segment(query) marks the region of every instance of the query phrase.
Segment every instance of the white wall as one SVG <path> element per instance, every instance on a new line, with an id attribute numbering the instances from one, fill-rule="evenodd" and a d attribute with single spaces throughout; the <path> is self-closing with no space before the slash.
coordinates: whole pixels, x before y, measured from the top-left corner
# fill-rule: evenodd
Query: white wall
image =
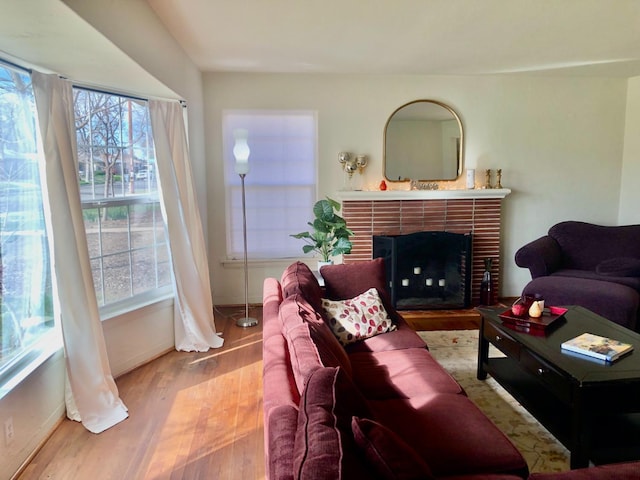
<path id="1" fill-rule="evenodd" d="M 64 400 L 64 358 L 61 349 L 47 361 L 41 365 L 26 379 L 0 400 L 2 435 L 0 441 L 0 479 L 7 480 L 19 469 L 24 462 L 49 434 L 65 413 Z M 11 445 L 6 445 L 4 439 L 4 422 L 9 416 L 13 419 L 14 435 L 14 440 Z"/>
<path id="2" fill-rule="evenodd" d="M 207 128 L 208 184 L 212 195 L 210 203 L 219 207 L 209 210 L 210 260 L 215 300 L 219 303 L 243 303 L 242 269 L 227 268 L 220 262 L 225 253 L 223 174 L 221 140 L 221 118 L 223 109 L 310 109 L 318 111 L 319 131 L 319 196 L 332 195 L 343 185 L 342 173 L 336 157 L 339 151 L 367 154 L 370 158 L 365 174 L 365 184 L 377 187 L 382 177 L 383 128 L 388 117 L 398 106 L 415 99 L 435 99 L 450 105 L 460 115 L 465 131 L 465 163 L 468 168 L 476 168 L 478 177 L 484 179 L 483 170 L 502 168 L 502 184 L 514 192 L 504 200 L 503 265 L 501 295 L 518 295 L 530 276 L 512 262 L 519 247 L 543 234 L 556 222 L 571 219 L 607 224 L 617 224 L 622 163 L 627 82 L 623 79 L 607 79 L 507 76 L 456 77 L 444 76 L 391 76 L 262 74 L 209 73 L 204 75 L 205 119 Z M 261 264 L 250 271 L 250 302 L 259 302 L 264 275 L 280 275 L 282 266 Z"/>
<path id="3" fill-rule="evenodd" d="M 640 190 L 637 185 L 640 177 L 640 76 L 628 80 L 628 86 L 625 133 L 622 175 L 621 182 L 619 224 L 640 224 Z"/>

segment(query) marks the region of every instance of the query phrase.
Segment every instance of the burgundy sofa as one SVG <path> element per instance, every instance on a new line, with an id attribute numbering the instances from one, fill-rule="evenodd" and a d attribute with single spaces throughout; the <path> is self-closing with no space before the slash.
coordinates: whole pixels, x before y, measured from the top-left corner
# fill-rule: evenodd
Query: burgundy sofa
<path id="1" fill-rule="evenodd" d="M 383 478 L 390 472 L 408 472 L 416 478 L 471 478 L 480 473 L 485 478 L 526 478 L 528 472 L 526 462 L 511 442 L 468 398 L 461 387 L 431 356 L 424 342 L 400 316 L 388 308 L 397 329 L 343 348 L 322 316 L 321 298 L 349 299 L 373 287 L 386 293 L 383 259 L 353 264 L 322 267 L 326 291 L 322 291 L 314 275 L 304 263 L 295 263 L 285 270 L 280 282 L 272 277 L 264 281 L 263 323 L 264 411 L 267 469 L 270 480 L 296 478 L 320 479 Z"/>
<path id="2" fill-rule="evenodd" d="M 547 305 L 580 305 L 614 322 L 633 330 L 640 329 L 640 225 L 604 226 L 575 221 L 567 221 L 556 224 L 549 229 L 548 234 L 525 245 L 516 252 L 515 261 L 518 266 L 529 269 L 532 279 L 523 289 L 523 295 L 542 295 Z"/>
<path id="3" fill-rule="evenodd" d="M 263 296 L 263 391 L 266 475 L 271 480 L 298 479 L 431 479 L 436 478 L 463 479 L 515 480 L 529 477 L 526 462 L 510 440 L 478 409 L 455 380 L 431 356 L 425 343 L 391 307 L 385 288 L 384 264 L 381 258 L 371 261 L 323 267 L 324 291 L 306 265 L 299 262 L 287 267 L 280 280 L 265 278 Z M 377 288 L 396 329 L 344 346 L 340 343 L 323 314 L 322 298 L 345 299 L 352 298 L 372 287 Z M 616 478 L 627 478 L 625 468 L 633 468 L 636 475 L 640 467 L 616 466 Z M 611 467 L 605 467 L 601 476 L 571 477 L 576 479 L 611 478 Z M 566 479 L 562 477 L 535 476 L 537 480 Z"/>

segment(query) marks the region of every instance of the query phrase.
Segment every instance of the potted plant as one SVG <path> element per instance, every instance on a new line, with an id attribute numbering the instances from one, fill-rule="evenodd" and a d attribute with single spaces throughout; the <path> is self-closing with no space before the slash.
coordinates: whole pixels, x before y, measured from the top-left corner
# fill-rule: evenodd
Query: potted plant
<path id="1" fill-rule="evenodd" d="M 338 255 L 351 253 L 352 245 L 348 238 L 354 233 L 347 228 L 346 221 L 336 213 L 340 210 L 340 204 L 327 196 L 327 199 L 318 201 L 314 204 L 313 211 L 315 218 L 313 223 L 308 222 L 308 224 L 313 230 L 299 233 L 291 236 L 295 238 L 304 240 L 306 244 L 302 248 L 304 253 L 316 252 L 320 255 L 322 263 L 331 263 L 330 257 Z"/>

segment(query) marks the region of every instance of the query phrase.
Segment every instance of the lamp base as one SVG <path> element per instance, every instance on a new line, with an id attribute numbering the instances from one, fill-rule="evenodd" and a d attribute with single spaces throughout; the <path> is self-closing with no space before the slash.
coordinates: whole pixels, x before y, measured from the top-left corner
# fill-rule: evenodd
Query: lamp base
<path id="1" fill-rule="evenodd" d="M 245 318 L 240 318 L 236 321 L 236 325 L 244 328 L 256 326 L 258 324 L 258 320 L 255 318 L 247 317 L 243 317 Z"/>

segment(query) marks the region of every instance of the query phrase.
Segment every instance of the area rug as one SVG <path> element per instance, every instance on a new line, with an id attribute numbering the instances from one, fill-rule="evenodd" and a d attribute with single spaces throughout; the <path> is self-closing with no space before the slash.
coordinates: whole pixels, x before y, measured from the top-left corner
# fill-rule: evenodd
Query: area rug
<path id="1" fill-rule="evenodd" d="M 472 401 L 513 441 L 526 460 L 531 472 L 556 472 L 569 470 L 569 451 L 494 380 L 490 377 L 483 381 L 476 379 L 477 359 L 478 330 L 454 330 L 452 331 L 422 331 L 418 332 L 427 343 L 432 354 L 439 362 L 463 387 Z M 495 357 L 502 354 L 491 346 L 490 355 Z"/>

